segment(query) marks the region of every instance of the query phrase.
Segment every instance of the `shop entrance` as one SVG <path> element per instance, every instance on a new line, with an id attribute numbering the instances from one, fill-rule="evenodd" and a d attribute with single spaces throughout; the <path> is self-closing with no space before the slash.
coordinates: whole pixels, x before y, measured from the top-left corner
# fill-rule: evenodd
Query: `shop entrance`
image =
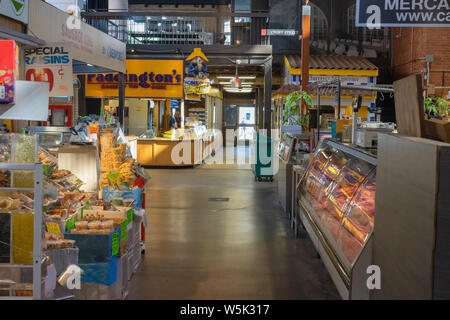
<path id="1" fill-rule="evenodd" d="M 240 142 L 244 141 L 247 145 L 253 138 L 256 122 L 256 110 L 255 106 L 240 106 L 238 109 L 238 117 L 239 121 L 238 130 L 238 139 Z"/>
<path id="2" fill-rule="evenodd" d="M 224 124 L 223 126 L 224 130 L 237 130 L 237 134 L 235 140 L 234 138 L 234 146 L 236 146 L 238 141 L 240 145 L 244 142 L 247 146 L 253 138 L 253 134 L 255 129 L 256 123 L 256 107 L 251 105 L 245 105 L 241 106 L 235 105 L 229 105 L 224 107 Z M 233 143 L 226 141 L 233 146 Z"/>

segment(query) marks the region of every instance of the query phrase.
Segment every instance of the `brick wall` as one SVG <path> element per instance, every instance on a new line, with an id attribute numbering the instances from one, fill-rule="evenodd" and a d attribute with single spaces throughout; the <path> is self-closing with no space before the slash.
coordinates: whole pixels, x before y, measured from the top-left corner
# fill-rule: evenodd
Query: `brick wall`
<path id="1" fill-rule="evenodd" d="M 450 89 L 450 28 L 393 28 L 392 32 L 393 42 L 393 60 L 394 78 L 398 79 L 414 73 L 421 73 L 426 70 L 426 64 L 425 57 L 430 54 L 434 55 L 434 61 L 430 66 L 431 71 L 430 76 L 430 83 L 436 85 L 436 96 L 446 97 Z"/>

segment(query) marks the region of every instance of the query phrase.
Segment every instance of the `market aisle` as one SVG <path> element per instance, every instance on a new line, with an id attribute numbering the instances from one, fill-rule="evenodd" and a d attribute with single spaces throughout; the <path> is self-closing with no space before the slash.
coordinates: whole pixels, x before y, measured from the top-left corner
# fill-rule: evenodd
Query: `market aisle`
<path id="1" fill-rule="evenodd" d="M 130 286 L 129 299 L 339 299 L 337 292 L 322 263 L 318 259 L 309 238 L 294 239 L 287 222 L 281 213 L 276 200 L 275 183 L 255 183 L 250 170 L 197 169 L 148 170 L 153 177 L 147 192 L 150 207 L 147 251 L 140 268 L 133 278 Z M 208 198 L 229 198 L 229 201 L 213 201 Z"/>

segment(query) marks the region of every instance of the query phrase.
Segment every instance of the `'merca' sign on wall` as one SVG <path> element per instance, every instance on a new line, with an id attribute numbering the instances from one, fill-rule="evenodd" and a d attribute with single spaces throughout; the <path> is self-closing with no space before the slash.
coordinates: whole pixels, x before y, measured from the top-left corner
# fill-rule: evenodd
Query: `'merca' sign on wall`
<path id="1" fill-rule="evenodd" d="M 401 26 L 408 27 L 426 26 L 429 27 L 450 27 L 450 0 L 357 0 L 356 15 L 356 26 L 373 28 Z"/>

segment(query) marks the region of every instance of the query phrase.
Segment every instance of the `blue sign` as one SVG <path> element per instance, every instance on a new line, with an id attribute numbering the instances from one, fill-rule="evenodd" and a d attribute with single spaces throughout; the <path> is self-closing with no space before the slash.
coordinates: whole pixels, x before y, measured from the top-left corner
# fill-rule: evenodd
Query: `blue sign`
<path id="1" fill-rule="evenodd" d="M 356 27 L 368 27 L 371 29 L 385 27 L 417 27 L 421 26 L 428 27 L 450 27 L 450 0 L 357 0 L 356 11 Z"/>

